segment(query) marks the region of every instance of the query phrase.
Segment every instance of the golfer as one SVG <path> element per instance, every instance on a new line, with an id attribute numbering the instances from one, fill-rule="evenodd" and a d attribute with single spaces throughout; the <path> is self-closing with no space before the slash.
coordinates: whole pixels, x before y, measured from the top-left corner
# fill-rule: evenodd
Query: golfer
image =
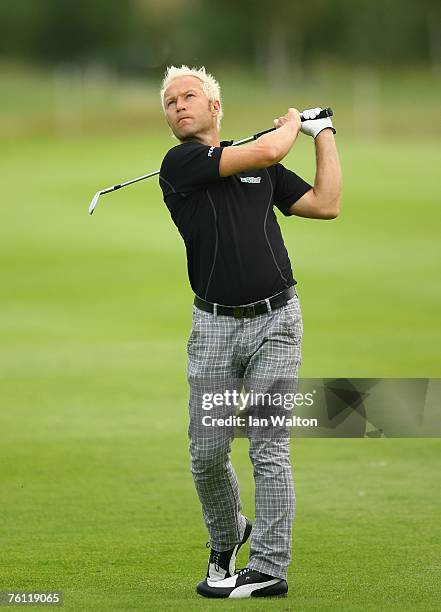
<path id="1" fill-rule="evenodd" d="M 284 595 L 288 592 L 287 572 L 291 559 L 291 539 L 295 502 L 289 447 L 289 430 L 281 428 L 276 435 L 263 435 L 257 426 L 248 426 L 249 454 L 253 465 L 255 485 L 255 516 L 253 525 L 243 514 L 236 475 L 230 460 L 230 448 L 234 430 L 232 426 L 223 426 L 238 408 L 230 402 L 206 402 L 219 390 L 257 387 L 261 390 L 274 390 L 279 382 L 296 384 L 301 360 L 302 316 L 291 265 L 274 210 L 275 205 L 283 215 L 332 220 L 339 214 L 341 175 L 332 122 L 329 118 L 314 120 L 321 109 L 315 108 L 302 112 L 308 120 L 301 123 L 299 112 L 293 107 L 273 122 L 276 130 L 238 148 L 220 140 L 219 131 L 223 114 L 219 83 L 203 68 L 171 67 L 165 72 L 160 94 L 166 120 L 179 143 L 168 151 L 161 165 L 160 182 L 165 203 L 185 243 L 189 278 L 194 295 L 192 328 L 187 347 L 188 363 L 191 469 L 211 544 L 207 575 L 195 588 L 200 595 L 216 598 Z M 316 161 L 316 174 L 313 186 L 279 163 L 291 149 L 300 131 L 314 138 Z M 236 553 L 250 536 L 250 552 L 248 566 L 235 574 Z M 254 417 L 264 408 L 256 403 L 247 407 Z"/>

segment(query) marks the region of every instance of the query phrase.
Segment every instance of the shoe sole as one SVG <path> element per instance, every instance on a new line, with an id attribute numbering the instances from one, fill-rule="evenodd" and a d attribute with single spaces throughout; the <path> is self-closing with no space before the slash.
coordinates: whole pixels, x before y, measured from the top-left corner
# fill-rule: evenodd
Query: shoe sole
<path id="1" fill-rule="evenodd" d="M 244 585 L 234 588 L 218 588 L 210 587 L 204 580 L 197 585 L 196 590 L 198 594 L 206 598 L 211 598 L 215 599 L 220 598 L 238 598 L 261 597 L 286 597 L 288 592 L 288 586 L 286 580 L 279 580 L 278 582 L 262 588 L 258 588 L 257 585 Z"/>

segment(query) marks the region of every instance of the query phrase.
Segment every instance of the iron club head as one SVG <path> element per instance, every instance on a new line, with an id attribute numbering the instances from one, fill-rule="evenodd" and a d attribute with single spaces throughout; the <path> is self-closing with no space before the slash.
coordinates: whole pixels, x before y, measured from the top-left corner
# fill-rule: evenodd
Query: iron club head
<path id="1" fill-rule="evenodd" d="M 89 214 L 92 215 L 97 204 L 100 196 L 101 195 L 101 191 L 98 191 L 94 196 L 89 206 Z"/>

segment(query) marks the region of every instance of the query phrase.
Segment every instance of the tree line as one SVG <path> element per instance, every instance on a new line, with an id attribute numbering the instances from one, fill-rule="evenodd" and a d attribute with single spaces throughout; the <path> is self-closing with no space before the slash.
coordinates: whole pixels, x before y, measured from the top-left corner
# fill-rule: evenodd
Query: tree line
<path id="1" fill-rule="evenodd" d="M 19 58 L 33 63 L 54 64 L 69 62 L 81 65 L 96 63 L 131 73 L 161 70 L 170 63 L 246 66 L 281 76 L 292 66 L 306 65 L 317 60 L 355 63 L 390 64 L 429 63 L 438 68 L 441 64 L 441 6 L 438 0 L 312 0 L 305 2 L 281 0 L 275 4 L 264 0 L 0 0 L 0 21 L 3 27 L 0 42 L 0 55 L 4 58 Z"/>

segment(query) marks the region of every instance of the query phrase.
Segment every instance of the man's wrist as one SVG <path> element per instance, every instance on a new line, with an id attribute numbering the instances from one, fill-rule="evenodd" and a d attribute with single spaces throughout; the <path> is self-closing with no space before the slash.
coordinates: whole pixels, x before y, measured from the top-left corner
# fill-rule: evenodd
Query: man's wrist
<path id="1" fill-rule="evenodd" d="M 321 139 L 326 138 L 333 138 L 336 133 L 336 129 L 331 126 L 327 126 L 323 128 L 322 128 L 318 134 L 314 137 L 315 140 L 320 137 Z"/>
<path id="2" fill-rule="evenodd" d="M 283 127 L 285 127 L 289 132 L 291 134 L 294 136 L 298 133 L 299 129 L 296 123 L 292 121 L 287 121 L 289 122 L 285 123 Z"/>

